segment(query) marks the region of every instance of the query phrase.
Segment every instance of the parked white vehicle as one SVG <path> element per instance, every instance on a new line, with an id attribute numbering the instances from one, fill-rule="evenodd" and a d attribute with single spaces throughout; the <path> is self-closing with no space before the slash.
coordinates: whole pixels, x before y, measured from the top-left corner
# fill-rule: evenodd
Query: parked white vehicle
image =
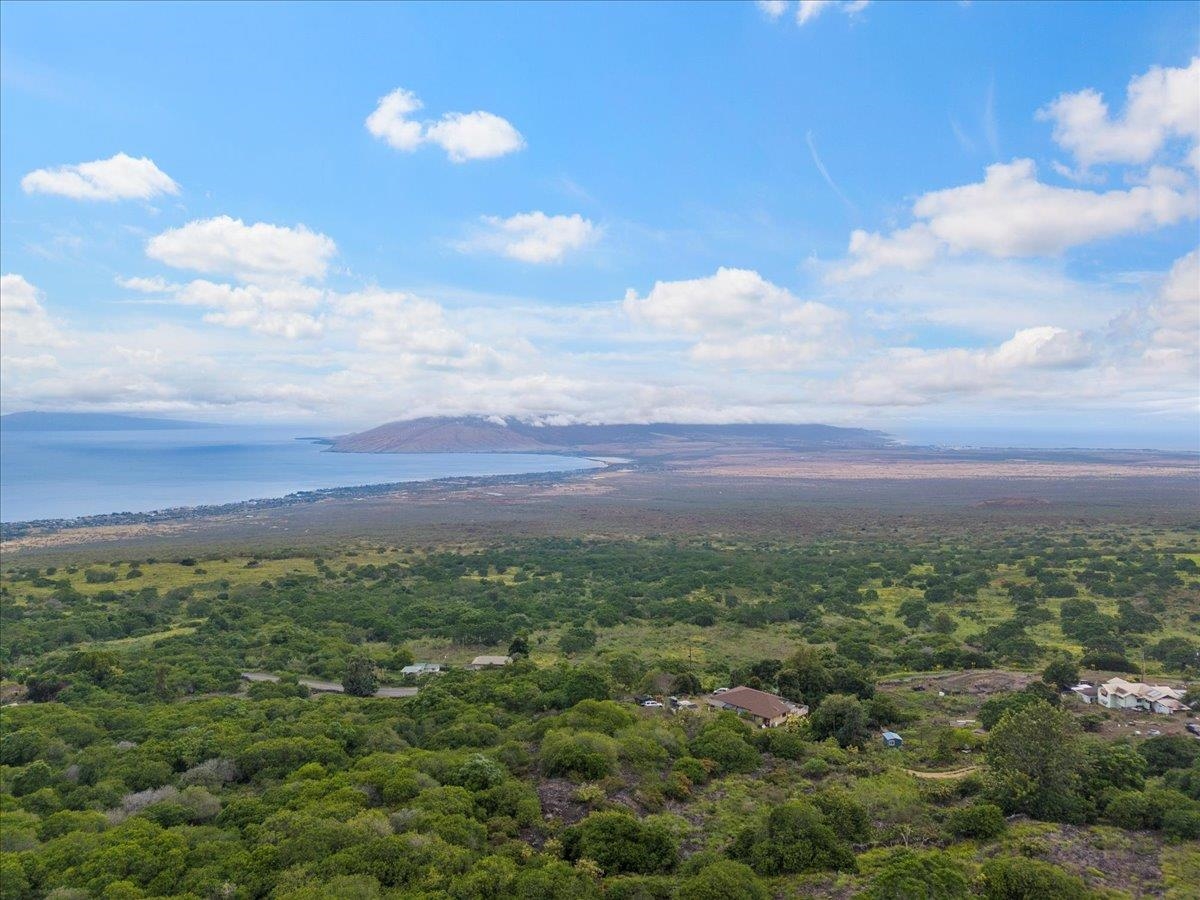
<path id="1" fill-rule="evenodd" d="M 656 700 L 648 700 L 641 705 L 645 708 L 662 708 L 663 704 Z"/>

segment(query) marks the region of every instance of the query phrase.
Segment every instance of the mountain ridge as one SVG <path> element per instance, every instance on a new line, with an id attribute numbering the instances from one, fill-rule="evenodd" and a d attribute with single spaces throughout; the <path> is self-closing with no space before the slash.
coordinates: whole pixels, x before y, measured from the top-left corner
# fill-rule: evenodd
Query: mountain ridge
<path id="1" fill-rule="evenodd" d="M 816 424 L 742 424 L 632 423 L 552 425 L 531 424 L 514 418 L 463 416 L 459 417 L 430 417 L 394 421 L 360 432 L 333 437 L 332 450 L 339 452 L 557 452 L 572 451 L 615 452 L 718 445 L 749 445 L 796 449 L 871 449 L 889 446 L 894 442 L 881 431 Z"/>

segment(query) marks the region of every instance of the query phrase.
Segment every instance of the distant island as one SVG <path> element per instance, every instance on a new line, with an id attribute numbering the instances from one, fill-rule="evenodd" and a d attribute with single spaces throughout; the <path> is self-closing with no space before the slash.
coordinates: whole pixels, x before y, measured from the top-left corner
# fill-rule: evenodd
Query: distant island
<path id="1" fill-rule="evenodd" d="M 41 431 L 114 431 L 184 429 L 213 427 L 212 423 L 101 413 L 43 412 L 17 412 L 0 416 L 0 430 L 28 432 Z"/>
<path id="2" fill-rule="evenodd" d="M 847 428 L 818 424 L 679 424 L 675 423 L 538 425 L 513 418 L 466 416 L 462 417 L 429 417 L 391 422 L 366 431 L 336 437 L 331 441 L 333 451 L 367 453 L 491 452 L 583 452 L 611 454 L 657 452 L 750 445 L 792 450 L 877 449 L 894 445 L 892 438 L 883 432 L 858 428 Z"/>

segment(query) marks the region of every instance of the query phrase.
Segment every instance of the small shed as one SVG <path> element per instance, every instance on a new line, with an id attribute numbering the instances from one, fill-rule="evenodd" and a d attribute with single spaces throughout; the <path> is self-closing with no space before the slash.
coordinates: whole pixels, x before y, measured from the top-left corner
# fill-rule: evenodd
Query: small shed
<path id="1" fill-rule="evenodd" d="M 882 734 L 884 745 L 890 748 L 901 748 L 903 745 L 903 738 L 898 734 L 891 731 L 884 731 Z"/>

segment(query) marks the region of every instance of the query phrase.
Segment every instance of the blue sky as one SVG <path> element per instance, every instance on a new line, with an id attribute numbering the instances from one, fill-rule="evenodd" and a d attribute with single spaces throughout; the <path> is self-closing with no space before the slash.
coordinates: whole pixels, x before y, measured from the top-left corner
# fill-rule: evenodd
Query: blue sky
<path id="1" fill-rule="evenodd" d="M 76 5 L 3 3 L 0 122 L 5 409 L 104 409 L 238 420 L 331 421 L 349 426 L 410 415 L 472 412 L 573 420 L 823 421 L 871 425 L 920 436 L 1020 433 L 1026 441 L 1187 446 L 1197 443 L 1196 145 L 1200 130 L 1199 18 L 1194 4 L 787 4 Z"/>

